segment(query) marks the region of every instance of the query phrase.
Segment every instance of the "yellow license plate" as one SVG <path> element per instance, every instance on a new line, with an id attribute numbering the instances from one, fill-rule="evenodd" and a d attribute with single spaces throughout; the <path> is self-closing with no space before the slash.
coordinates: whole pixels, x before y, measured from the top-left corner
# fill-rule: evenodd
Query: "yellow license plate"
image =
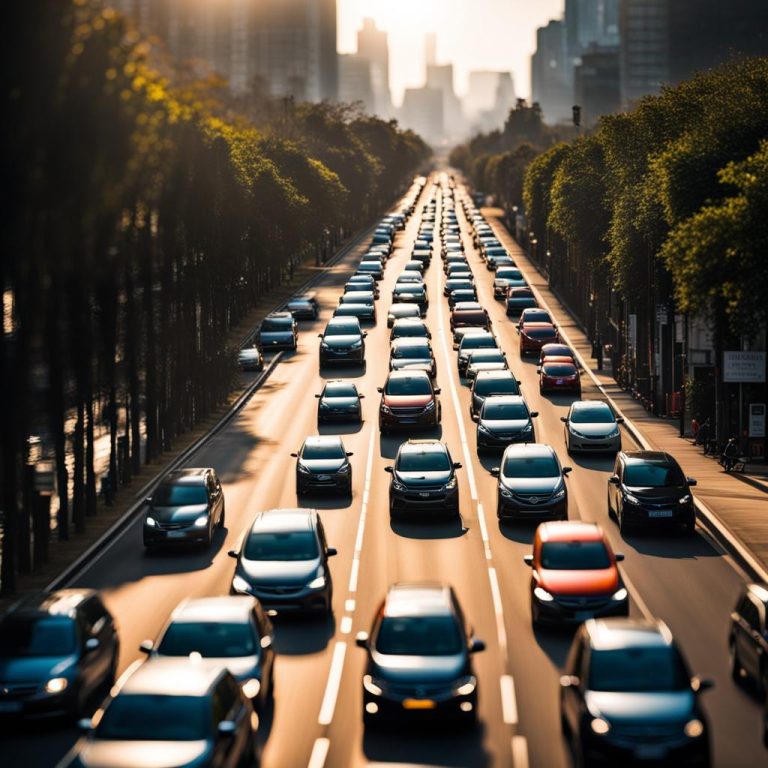
<path id="1" fill-rule="evenodd" d="M 434 709 L 436 705 L 435 701 L 424 699 L 405 699 L 402 706 L 406 709 Z"/>

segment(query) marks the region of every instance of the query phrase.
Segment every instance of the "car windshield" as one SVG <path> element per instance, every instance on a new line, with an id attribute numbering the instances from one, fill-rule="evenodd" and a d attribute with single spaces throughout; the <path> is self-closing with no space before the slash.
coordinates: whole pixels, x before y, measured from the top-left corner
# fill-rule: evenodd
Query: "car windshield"
<path id="1" fill-rule="evenodd" d="M 406 345 L 396 345 L 392 351 L 392 357 L 396 359 L 422 359 L 431 357 L 431 351 L 428 345 L 415 345 L 410 344 Z"/>
<path id="2" fill-rule="evenodd" d="M 572 376 L 576 374 L 576 370 L 573 365 L 565 363 L 546 363 L 542 369 L 545 375 L 552 377 Z"/>
<path id="3" fill-rule="evenodd" d="M 254 656 L 257 652 L 257 646 L 254 640 L 254 630 L 250 623 L 210 622 L 203 621 L 185 622 L 173 622 L 167 629 L 157 649 L 158 653 L 165 656 L 188 656 L 195 651 L 205 658 Z"/>
<path id="4" fill-rule="evenodd" d="M 288 307 L 292 309 L 311 309 L 312 305 L 308 300 L 299 299 L 288 302 Z"/>
<path id="5" fill-rule="evenodd" d="M 357 397 L 357 392 L 354 384 L 350 384 L 345 382 L 340 383 L 330 383 L 326 385 L 324 395 L 326 397 Z"/>
<path id="6" fill-rule="evenodd" d="M 491 420 L 527 420 L 529 417 L 528 407 L 522 403 L 493 403 L 487 400 L 485 400 L 481 418 Z"/>
<path id="7" fill-rule="evenodd" d="M 419 377 L 420 378 L 402 378 L 390 379 L 387 383 L 385 390 L 386 394 L 391 395 L 427 395 L 432 393 L 429 381 L 427 379 Z"/>
<path id="8" fill-rule="evenodd" d="M 673 487 L 682 486 L 686 481 L 678 467 L 666 464 L 646 463 L 632 463 L 627 465 L 624 475 L 624 484 L 633 487 Z"/>
<path id="9" fill-rule="evenodd" d="M 359 325 L 355 322 L 334 322 L 327 325 L 324 336 L 360 335 L 360 330 Z"/>
<path id="10" fill-rule="evenodd" d="M 597 404 L 573 409 L 570 419 L 572 423 L 597 423 L 602 424 L 613 423 L 615 420 L 612 412 L 607 404 Z"/>
<path id="11" fill-rule="evenodd" d="M 266 332 L 287 331 L 292 329 L 292 318 L 265 318 L 262 323 L 261 330 Z"/>
<path id="12" fill-rule="evenodd" d="M 432 451 L 404 452 L 400 453 L 397 463 L 397 470 L 404 472 L 433 471 L 436 472 L 450 470 L 450 463 L 447 454 L 443 451 L 436 451 Z"/>
<path id="13" fill-rule="evenodd" d="M 543 543 L 541 553 L 541 566 L 546 569 L 567 570 L 591 570 L 606 569 L 610 567 L 611 563 L 605 544 L 601 541 L 555 541 Z"/>
<path id="14" fill-rule="evenodd" d="M 483 396 L 488 396 L 498 394 L 519 394 L 519 387 L 517 381 L 511 378 L 489 379 L 480 379 L 476 381 L 474 389 L 475 394 Z"/>
<path id="15" fill-rule="evenodd" d="M 336 459 L 343 458 L 345 455 L 344 446 L 337 442 L 332 443 L 313 444 L 309 443 L 305 444 L 301 453 L 301 457 L 306 460 L 313 460 Z"/>
<path id="16" fill-rule="evenodd" d="M 551 318 L 548 312 L 544 310 L 526 310 L 523 316 L 524 322 L 550 322 Z"/>
<path id="17" fill-rule="evenodd" d="M 471 290 L 472 284 L 470 280 L 462 278 L 451 278 L 446 281 L 446 286 L 451 290 Z"/>
<path id="18" fill-rule="evenodd" d="M 509 478 L 551 478 L 559 476 L 560 472 L 556 460 L 551 456 L 511 456 L 506 459 L 503 468 L 503 475 Z"/>
<path id="19" fill-rule="evenodd" d="M 304 561 L 316 559 L 319 555 L 316 537 L 311 531 L 288 531 L 284 532 L 267 532 L 251 533 L 245 542 L 244 556 L 247 560 L 266 561 Z"/>
<path id="20" fill-rule="evenodd" d="M 152 502 L 154 506 L 182 506 L 208 504 L 208 499 L 207 492 L 205 486 L 201 484 L 192 485 L 182 484 L 169 484 L 159 486 L 154 494 Z"/>
<path id="21" fill-rule="evenodd" d="M 73 621 L 67 617 L 45 616 L 9 616 L 0 623 L 0 658 L 25 657 L 65 656 L 75 651 L 75 626 Z"/>
<path id="22" fill-rule="evenodd" d="M 556 335 L 556 331 L 551 328 L 525 328 L 524 333 L 531 338 L 539 339 L 542 338 L 548 338 L 552 337 Z"/>
<path id="23" fill-rule="evenodd" d="M 381 622 L 375 644 L 376 652 L 388 655 L 438 656 L 459 654 L 462 649 L 462 639 L 455 619 L 451 616 L 395 617 L 385 616 Z"/>
<path id="24" fill-rule="evenodd" d="M 528 289 L 520 288 L 515 288 L 510 291 L 509 297 L 512 299 L 531 299 L 533 296 L 532 292 Z"/>
<path id="25" fill-rule="evenodd" d="M 590 690 L 629 693 L 682 691 L 689 688 L 690 682 L 685 666 L 678 651 L 672 647 L 635 647 L 595 651 L 591 653 L 588 686 Z"/>
<path id="26" fill-rule="evenodd" d="M 487 349 L 483 349 L 472 352 L 470 356 L 470 364 L 482 362 L 503 362 L 505 359 L 504 354 L 496 348 L 491 348 Z"/>
<path id="27" fill-rule="evenodd" d="M 212 721 L 208 701 L 205 697 L 182 696 L 155 694 L 118 694 L 105 709 L 94 734 L 97 739 L 140 741 L 189 741 L 206 739 L 210 733 Z"/>
<path id="28" fill-rule="evenodd" d="M 488 348 L 495 348 L 497 344 L 495 337 L 478 334 L 474 335 L 465 336 L 461 343 L 461 351 L 466 351 L 471 349 Z"/>

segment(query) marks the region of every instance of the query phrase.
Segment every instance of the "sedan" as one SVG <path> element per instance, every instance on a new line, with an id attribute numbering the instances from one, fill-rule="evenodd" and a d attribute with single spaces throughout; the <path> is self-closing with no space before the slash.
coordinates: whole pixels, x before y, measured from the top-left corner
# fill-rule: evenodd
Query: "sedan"
<path id="1" fill-rule="evenodd" d="M 448 278 L 445 282 L 443 290 L 444 296 L 449 296 L 454 290 L 474 290 L 474 286 L 472 280 L 461 278 Z"/>
<path id="2" fill-rule="evenodd" d="M 494 335 L 488 331 L 480 331 L 465 335 L 462 339 L 459 346 L 457 360 L 458 372 L 461 377 L 465 375 L 471 352 L 478 349 L 498 348 L 498 342 Z"/>
<path id="3" fill-rule="evenodd" d="M 389 493 L 390 503 L 390 515 L 393 519 L 405 509 L 414 509 L 432 514 L 452 518 L 459 515 L 459 490 L 455 470 L 461 468 L 461 464 L 453 461 L 446 445 L 436 440 L 410 440 L 399 447 L 394 465 L 385 468 L 392 476 Z"/>
<path id="4" fill-rule="evenodd" d="M 545 357 L 566 357 L 576 362 L 575 354 L 569 346 L 561 343 L 549 343 L 543 345 L 540 350 L 539 363 L 540 365 L 542 363 Z"/>
<path id="5" fill-rule="evenodd" d="M 492 395 L 485 398 L 478 414 L 471 417 L 477 424 L 477 449 L 502 449 L 513 443 L 535 443 L 535 432 L 532 419 L 538 417 L 538 412 L 530 410 L 521 395 Z"/>
<path id="6" fill-rule="evenodd" d="M 523 558 L 532 569 L 531 590 L 531 612 L 533 625 L 548 623 L 554 624 L 579 623 L 589 618 L 612 616 L 628 616 L 629 597 L 617 565 L 623 559 L 623 555 L 614 553 L 603 530 L 597 524 L 566 521 L 542 523 L 536 530 L 532 554 Z"/>
<path id="7" fill-rule="evenodd" d="M 417 305 L 420 310 L 421 316 L 425 316 L 429 302 L 427 293 L 423 283 L 406 283 L 404 284 L 396 284 L 393 289 L 392 294 L 392 303 L 412 303 Z"/>
<path id="8" fill-rule="evenodd" d="M 619 426 L 623 422 L 623 418 L 615 416 L 611 408 L 606 402 L 588 400 L 571 403 L 567 416 L 561 417 L 564 427 L 566 448 L 569 454 L 575 451 L 586 451 L 590 452 L 601 451 L 615 453 L 621 450 L 621 436 Z"/>
<path id="9" fill-rule="evenodd" d="M 372 276 L 358 274 L 353 276 L 346 282 L 344 292 L 361 290 L 372 291 L 377 300 L 379 297 L 379 289 L 375 280 Z"/>
<path id="10" fill-rule="evenodd" d="M 414 271 L 423 274 L 425 267 L 424 261 L 415 259 L 414 259 L 407 262 L 404 267 L 404 271 Z"/>
<path id="11" fill-rule="evenodd" d="M 493 371 L 480 371 L 472 382 L 471 393 L 470 415 L 474 417 L 479 413 L 486 398 L 495 395 L 520 395 L 520 384 L 509 369 Z"/>
<path id="12" fill-rule="evenodd" d="M 416 318 L 421 319 L 422 315 L 420 307 L 414 303 L 394 303 L 389 308 L 387 316 L 387 327 L 392 328 L 396 320 L 406 318 Z"/>
<path id="13" fill-rule="evenodd" d="M 539 375 L 539 390 L 541 394 L 554 391 L 559 392 L 570 392 L 581 396 L 581 387 L 580 372 L 573 361 L 568 358 L 557 358 L 547 357 L 536 370 Z"/>
<path id="14" fill-rule="evenodd" d="M 516 325 L 517 329 L 520 330 L 526 323 L 546 323 L 554 325 L 554 321 L 551 316 L 548 310 L 538 307 L 527 308 L 522 311 Z"/>
<path id="15" fill-rule="evenodd" d="M 259 372 L 264 370 L 264 358 L 260 349 L 256 346 L 242 348 L 238 353 L 238 363 L 241 370 L 246 371 L 254 371 Z"/>
<path id="16" fill-rule="evenodd" d="M 483 371 L 508 369 L 508 365 L 505 353 L 498 348 L 477 349 L 470 353 L 465 374 L 470 383 L 475 378 L 478 372 Z"/>
<path id="17" fill-rule="evenodd" d="M 433 380 L 436 376 L 436 362 L 429 340 L 421 338 L 403 338 L 392 341 L 390 352 L 390 370 L 425 370 Z"/>
<path id="18" fill-rule="evenodd" d="M 470 289 L 463 288 L 452 290 L 448 297 L 448 305 L 451 310 L 455 308 L 457 304 L 467 302 L 477 302 L 477 292 L 474 287 Z"/>
<path id="19" fill-rule="evenodd" d="M 508 292 L 511 287 L 525 287 L 526 283 L 519 269 L 515 267 L 505 267 L 496 270 L 493 285 L 494 298 L 502 300 L 507 296 Z"/>
<path id="20" fill-rule="evenodd" d="M 405 318 L 394 321 L 390 335 L 390 342 L 402 338 L 412 338 L 431 339 L 431 334 L 425 321 L 421 319 L 411 318 Z"/>
<path id="21" fill-rule="evenodd" d="M 354 453 L 345 451 L 342 439 L 337 436 L 315 436 L 306 438 L 299 451 L 290 454 L 296 458 L 296 483 L 297 495 L 301 496 L 311 491 L 340 490 L 352 496 L 352 469 L 349 459 Z"/>
<path id="22" fill-rule="evenodd" d="M 319 362 L 321 369 L 323 365 L 343 363 L 363 364 L 365 359 L 365 339 L 367 332 L 361 330 L 359 319 L 354 317 L 335 317 L 329 320 L 323 333 L 317 335 L 320 339 L 319 354 Z"/>
<path id="23" fill-rule="evenodd" d="M 396 428 L 416 428 L 437 427 L 441 420 L 441 408 L 438 397 L 441 388 L 435 388 L 428 374 L 423 371 L 391 371 L 388 376 L 385 386 L 377 389 L 382 395 L 379 412 L 379 430 L 383 436 Z"/>
<path id="24" fill-rule="evenodd" d="M 743 587 L 730 618 L 729 647 L 732 678 L 737 685 L 745 685 L 748 681 L 754 685 L 753 689 L 759 696 L 768 697 L 768 624 L 768 584 L 751 583 Z"/>
<path id="25" fill-rule="evenodd" d="M 448 718 L 471 725 L 475 724 L 479 683 L 473 667 L 472 655 L 485 649 L 485 643 L 475 638 L 452 588 L 430 582 L 412 584 L 400 583 L 391 587 L 376 613 L 370 633 L 359 632 L 355 642 L 368 653 L 363 682 L 363 719 L 367 727 L 393 720 L 428 721 L 444 725 Z"/>
<path id="26" fill-rule="evenodd" d="M 399 274 L 396 281 L 397 284 L 411 283 L 420 284 L 424 284 L 424 279 L 420 271 L 409 270 L 405 270 Z"/>
<path id="27" fill-rule="evenodd" d="M 523 309 L 538 306 L 537 302 L 530 288 L 518 287 L 513 287 L 508 290 L 506 301 L 506 315 L 516 317 L 520 315 Z"/>
<path id="28" fill-rule="evenodd" d="M 293 316 L 296 320 L 312 320 L 317 319 L 319 312 L 319 304 L 314 294 L 305 294 L 294 298 L 288 301 L 286 308 Z"/>
<path id="29" fill-rule="evenodd" d="M 357 274 L 364 275 L 370 275 L 377 281 L 383 278 L 383 269 L 382 264 L 378 261 L 361 261 L 357 268 Z"/>
<path id="30" fill-rule="evenodd" d="M 326 423 L 331 421 L 354 422 L 362 422 L 361 400 L 366 396 L 358 392 L 356 385 L 351 381 L 336 380 L 327 382 L 321 393 L 314 395 L 318 400 L 318 424 Z"/>
<path id="31" fill-rule="evenodd" d="M 298 339 L 298 328 L 296 320 L 290 312 L 276 312 L 267 316 L 261 323 L 258 334 L 258 344 L 263 349 L 281 349 L 296 350 Z"/>
<path id="32" fill-rule="evenodd" d="M 555 326 L 550 323 L 527 323 L 518 329 L 520 341 L 520 356 L 523 357 L 531 353 L 538 354 L 542 346 L 549 343 L 555 343 L 559 341 L 559 334 Z"/>

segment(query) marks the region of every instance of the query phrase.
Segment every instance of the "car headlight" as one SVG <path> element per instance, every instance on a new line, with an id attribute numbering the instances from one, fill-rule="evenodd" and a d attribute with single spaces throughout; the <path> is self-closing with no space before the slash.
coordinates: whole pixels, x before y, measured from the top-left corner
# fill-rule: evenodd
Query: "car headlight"
<path id="1" fill-rule="evenodd" d="M 350 348 L 354 349 L 358 349 L 362 347 L 362 340 L 360 339 L 350 344 Z"/>
<path id="2" fill-rule="evenodd" d="M 466 696 L 473 693 L 477 684 L 477 679 L 473 676 L 466 676 L 457 680 L 454 686 L 453 691 L 454 694 L 460 696 Z"/>
<path id="3" fill-rule="evenodd" d="M 616 438 L 620 436 L 620 431 L 618 426 L 616 426 L 616 428 L 606 437 L 610 438 Z"/>
<path id="4" fill-rule="evenodd" d="M 532 432 L 533 428 L 532 424 L 527 425 L 521 429 L 521 433 L 528 433 Z"/>
<path id="5" fill-rule="evenodd" d="M 682 505 L 685 504 L 689 503 L 691 500 L 691 495 L 687 494 L 680 498 L 678 503 Z"/>
<path id="6" fill-rule="evenodd" d="M 371 675 L 364 675 L 363 680 L 363 685 L 365 690 L 373 695 L 377 696 L 381 696 L 383 694 L 383 690 L 374 680 Z"/>
<path id="7" fill-rule="evenodd" d="M 387 406 L 383 404 L 382 404 L 380 408 L 381 412 L 385 414 L 391 414 L 391 409 Z"/>
<path id="8" fill-rule="evenodd" d="M 444 486 L 444 490 L 449 491 L 454 490 L 457 486 L 457 479 L 455 476 L 449 480 Z"/>
<path id="9" fill-rule="evenodd" d="M 428 412 L 435 409 L 435 402 L 436 401 L 432 400 L 426 404 L 424 408 L 424 412 Z"/>
<path id="10" fill-rule="evenodd" d="M 478 425 L 478 432 L 483 434 L 486 435 L 491 435 L 492 433 L 481 423 L 479 424 Z"/>
<path id="11" fill-rule="evenodd" d="M 338 469 L 338 473 L 341 474 L 348 474 L 351 468 L 349 464 L 344 464 Z"/>
<path id="12" fill-rule="evenodd" d="M 606 735 L 610 730 L 610 724 L 605 719 L 597 717 L 591 720 L 590 725 L 591 730 L 598 735 Z"/>
<path id="13" fill-rule="evenodd" d="M 624 499 L 630 503 L 640 505 L 639 499 L 628 491 L 624 491 Z"/>
<path id="14" fill-rule="evenodd" d="M 586 436 L 585 435 L 572 427 L 569 426 L 569 430 L 571 434 L 575 436 L 580 438 L 584 438 Z"/>
<path id="15" fill-rule="evenodd" d="M 303 463 L 299 462 L 297 466 L 298 471 L 303 474 L 311 474 L 311 470 L 306 467 Z"/>
<path id="16" fill-rule="evenodd" d="M 63 692 L 67 688 L 68 684 L 67 678 L 61 677 L 56 677 L 47 681 L 44 687 L 45 692 L 51 694 L 57 694 Z"/>
<path id="17" fill-rule="evenodd" d="M 326 578 L 324 574 L 321 574 L 307 584 L 307 589 L 320 589 L 326 586 Z"/>
<path id="18" fill-rule="evenodd" d="M 705 728 L 703 723 L 701 720 L 694 718 L 687 722 L 684 727 L 684 734 L 689 738 L 695 739 L 701 737 L 704 733 Z"/>
<path id="19" fill-rule="evenodd" d="M 245 579 L 238 575 L 234 575 L 232 583 L 232 588 L 235 592 L 243 594 L 250 594 L 251 590 L 251 586 Z"/>
<path id="20" fill-rule="evenodd" d="M 552 595 L 547 591 L 541 587 L 535 587 L 534 590 L 534 594 L 540 601 L 545 602 L 550 602 L 554 599 Z"/>
<path id="21" fill-rule="evenodd" d="M 553 494 L 553 498 L 558 499 L 564 497 L 566 493 L 566 490 L 565 485 L 561 485 Z"/>
<path id="22" fill-rule="evenodd" d="M 322 350 L 326 350 L 330 349 L 330 347 L 327 342 L 323 341 L 321 341 L 320 345 L 320 349 Z"/>
<path id="23" fill-rule="evenodd" d="M 157 524 L 154 518 L 147 516 L 145 519 L 145 525 L 149 527 L 156 527 Z"/>
<path id="24" fill-rule="evenodd" d="M 502 497 L 509 499 L 513 498 L 513 496 L 512 492 L 507 489 L 502 485 L 500 483 L 499 488 L 499 492 Z"/>
<path id="25" fill-rule="evenodd" d="M 193 526 L 199 528 L 206 527 L 209 522 L 209 518 L 207 514 L 206 515 L 202 515 L 195 520 Z"/>
<path id="26" fill-rule="evenodd" d="M 627 589 L 622 587 L 613 594 L 611 600 L 619 602 L 626 600 L 628 596 L 628 592 Z"/>
<path id="27" fill-rule="evenodd" d="M 392 482 L 392 486 L 393 490 L 398 491 L 404 491 L 405 489 L 405 485 L 400 482 L 396 479 L 393 478 Z"/>

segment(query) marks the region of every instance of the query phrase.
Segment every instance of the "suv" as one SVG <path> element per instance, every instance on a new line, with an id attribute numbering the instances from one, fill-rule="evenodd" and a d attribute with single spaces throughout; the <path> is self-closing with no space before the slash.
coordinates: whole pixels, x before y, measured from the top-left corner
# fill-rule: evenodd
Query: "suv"
<path id="1" fill-rule="evenodd" d="M 484 449 L 502 449 L 513 443 L 535 443 L 535 431 L 532 419 L 538 416 L 538 411 L 530 412 L 523 397 L 519 395 L 489 395 L 484 399 L 478 414 L 472 416 L 472 420 L 477 423 L 477 451 Z"/>
<path id="2" fill-rule="evenodd" d="M 513 373 L 509 369 L 490 371 L 479 371 L 473 380 L 471 390 L 470 417 L 479 415 L 483 402 L 487 397 L 497 395 L 520 395 L 520 385 Z"/>
<path id="3" fill-rule="evenodd" d="M 768 584 L 748 584 L 744 588 L 731 617 L 731 626 L 729 636 L 729 643 L 732 677 L 737 684 L 743 684 L 746 679 L 753 683 L 758 693 L 768 697 Z"/>
<path id="4" fill-rule="evenodd" d="M 290 312 L 296 320 L 306 319 L 311 320 L 317 319 L 319 312 L 319 305 L 314 293 L 311 293 L 298 296 L 288 301 L 286 305 L 286 310 Z"/>
<path id="5" fill-rule="evenodd" d="M 478 680 L 473 667 L 472 655 L 485 649 L 484 641 L 476 639 L 452 588 L 436 583 L 393 584 L 376 613 L 370 633 L 361 632 L 356 635 L 356 644 L 367 651 L 366 669 L 362 680 L 363 694 L 363 719 L 366 727 L 392 719 L 427 720 L 443 724 L 448 717 L 471 725 L 476 721 Z"/>
<path id="6" fill-rule="evenodd" d="M 352 469 L 349 459 L 354 453 L 346 451 L 341 436 L 312 436 L 306 438 L 299 451 L 290 454 L 296 458 L 296 489 L 299 496 L 306 494 L 311 491 L 340 490 L 352 496 Z"/>
<path id="7" fill-rule="evenodd" d="M 291 312 L 276 312 L 265 317 L 260 326 L 258 334 L 258 345 L 263 349 L 283 349 L 296 350 L 298 341 L 298 325 Z"/>
<path id="8" fill-rule="evenodd" d="M 40 592 L 27 595 L 9 607 L 0 620 L 0 716 L 28 716 L 62 714 L 75 720 L 94 694 L 107 691 L 114 682 L 119 653 L 119 641 L 113 619 L 97 592 L 87 589 L 65 589 L 53 592 Z"/>
<path id="9" fill-rule="evenodd" d="M 148 506 L 143 527 L 143 542 L 147 549 L 164 544 L 198 544 L 211 545 L 215 528 L 223 528 L 225 523 L 225 503 L 223 491 L 216 471 L 212 468 L 189 468 L 170 472 L 165 476 L 152 495 L 145 500 Z"/>
<path id="10" fill-rule="evenodd" d="M 561 677 L 560 712 L 564 734 L 571 743 L 578 764 L 624 765 L 650 761 L 667 765 L 710 766 L 709 735 L 707 721 L 699 702 L 699 695 L 713 685 L 711 681 L 693 677 L 667 626 L 659 620 L 611 618 L 588 620 L 577 630 Z"/>
<path id="11" fill-rule="evenodd" d="M 379 412 L 379 430 L 383 436 L 396 428 L 437 427 L 441 420 L 441 408 L 438 398 L 441 389 L 434 387 L 428 374 L 423 371 L 390 371 L 384 386 L 376 389 L 382 394 Z"/>
<path id="12" fill-rule="evenodd" d="M 389 364 L 390 370 L 422 370 L 427 372 L 433 380 L 436 376 L 436 363 L 432 348 L 428 338 L 399 338 L 391 342 Z"/>
<path id="13" fill-rule="evenodd" d="M 293 508 L 259 512 L 243 538 L 240 550 L 229 550 L 228 555 L 236 559 L 237 563 L 231 586 L 232 594 L 254 595 L 270 613 L 310 611 L 331 615 L 333 586 L 327 559 L 337 554 L 337 550 L 327 546 L 324 528 L 317 512 L 309 509 Z"/>
<path id="14" fill-rule="evenodd" d="M 446 445 L 437 440 L 410 440 L 400 446 L 396 456 L 394 466 L 388 466 L 384 469 L 392 475 L 389 492 L 390 504 L 390 515 L 393 519 L 403 508 L 413 508 L 452 518 L 459 515 L 459 490 L 455 470 L 461 468 L 462 464 L 453 461 Z"/>
<path id="15" fill-rule="evenodd" d="M 614 473 L 608 480 L 608 514 L 618 522 L 622 535 L 641 525 L 682 525 L 687 532 L 692 533 L 695 529 L 695 510 L 691 489 L 696 484 L 696 480 L 685 476 L 676 460 L 666 452 L 643 451 L 619 452 L 616 458 Z"/>
<path id="16" fill-rule="evenodd" d="M 365 359 L 365 339 L 367 332 L 362 331 L 359 320 L 354 317 L 334 317 L 328 321 L 324 332 L 317 335 L 320 339 L 319 358 L 320 366 L 345 362 L 362 365 Z"/>

